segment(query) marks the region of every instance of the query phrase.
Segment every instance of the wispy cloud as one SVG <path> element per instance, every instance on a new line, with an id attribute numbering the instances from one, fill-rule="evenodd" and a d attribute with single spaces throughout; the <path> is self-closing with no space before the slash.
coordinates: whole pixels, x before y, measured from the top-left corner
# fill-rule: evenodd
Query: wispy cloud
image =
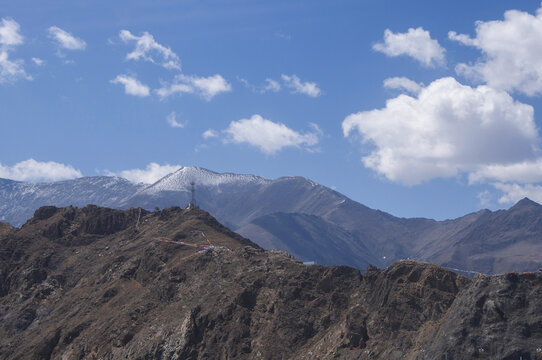
<path id="1" fill-rule="evenodd" d="M 172 127 L 177 128 L 184 128 L 187 124 L 187 122 L 179 123 L 176 118 L 176 114 L 175 112 L 171 112 L 166 118 L 167 123 Z"/>
<path id="2" fill-rule="evenodd" d="M 280 32 L 276 32 L 275 35 L 276 37 L 282 39 L 287 40 L 289 41 L 293 39 L 292 35 L 282 32 L 278 31 Z"/>
<path id="3" fill-rule="evenodd" d="M 176 94 L 189 93 L 194 93 L 198 94 L 208 101 L 209 101 L 217 95 L 224 92 L 229 92 L 232 90 L 232 86 L 219 74 L 207 77 L 190 76 L 179 74 L 175 78 L 172 84 L 165 84 L 160 88 L 154 91 L 163 99 Z"/>
<path id="4" fill-rule="evenodd" d="M 56 26 L 51 26 L 48 30 L 49 37 L 53 39 L 57 44 L 60 48 L 68 50 L 84 50 L 86 47 L 86 42 L 80 38 L 75 37 L 70 33 Z"/>
<path id="5" fill-rule="evenodd" d="M 207 129 L 202 135 L 202 136 L 204 139 L 215 138 L 219 136 L 219 133 L 216 131 L 212 129 Z"/>
<path id="6" fill-rule="evenodd" d="M 158 43 L 150 33 L 145 32 L 140 36 L 133 35 L 129 30 L 122 30 L 119 35 L 121 40 L 126 43 L 135 42 L 135 46 L 134 50 L 126 55 L 126 60 L 144 60 L 162 66 L 167 69 L 177 70 L 181 70 L 181 63 L 179 58 L 170 48 Z"/>
<path id="7" fill-rule="evenodd" d="M 281 77 L 284 83 L 287 87 L 292 89 L 294 93 L 304 94 L 310 97 L 317 97 L 321 95 L 321 90 L 315 82 L 302 82 L 298 76 L 294 75 L 288 75 L 282 74 Z"/>
<path id="8" fill-rule="evenodd" d="M 265 79 L 265 84 L 263 88 L 264 92 L 277 92 L 281 90 L 281 87 L 278 81 L 268 78 Z"/>
<path id="9" fill-rule="evenodd" d="M 257 86 L 251 83 L 247 80 L 241 77 L 237 77 L 238 81 L 240 81 L 245 87 L 249 89 L 253 92 L 263 94 L 269 92 L 278 92 L 282 89 L 280 83 L 270 78 L 266 78 L 263 85 L 259 86 Z"/>
<path id="10" fill-rule="evenodd" d="M 404 90 L 415 95 L 419 93 L 423 88 L 423 84 L 419 83 L 405 77 L 391 77 L 393 78 L 388 78 L 384 80 L 383 85 L 386 88 L 400 90 Z"/>
<path id="11" fill-rule="evenodd" d="M 36 57 L 32 57 L 32 61 L 38 66 L 41 66 L 45 64 L 45 61 L 41 59 Z"/>
<path id="12" fill-rule="evenodd" d="M 135 78 L 127 75 L 119 75 L 114 79 L 109 82 L 116 84 L 120 84 L 124 85 L 126 95 L 127 94 L 132 95 L 140 97 L 145 97 L 150 95 L 150 91 L 149 87 L 145 85 L 140 82 Z"/>

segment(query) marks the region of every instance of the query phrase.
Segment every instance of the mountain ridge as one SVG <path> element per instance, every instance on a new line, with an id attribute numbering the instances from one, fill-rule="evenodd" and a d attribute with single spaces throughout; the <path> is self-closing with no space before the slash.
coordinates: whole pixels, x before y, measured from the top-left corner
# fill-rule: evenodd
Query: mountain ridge
<path id="1" fill-rule="evenodd" d="M 499 273 L 516 270 L 530 271 L 542 267 L 542 256 L 532 255 L 542 253 L 542 229 L 538 225 L 538 217 L 542 217 L 542 207 L 526 198 L 507 210 L 492 211 L 485 209 L 454 219 L 440 221 L 424 218 L 399 218 L 382 211 L 372 209 L 350 199 L 336 191 L 301 177 L 283 177 L 271 180 L 254 175 L 221 174 L 197 167 L 184 167 L 149 185 L 136 185 L 120 178 L 93 177 L 55 183 L 37 184 L 18 183 L 13 191 L 0 180 L 0 221 L 8 220 L 18 225 L 22 224 L 21 218 L 40 205 L 69 205 L 84 206 L 89 203 L 118 208 L 142 207 L 148 210 L 189 203 L 190 199 L 190 182 L 196 182 L 196 201 L 204 209 L 213 214 L 220 222 L 261 245 L 290 251 L 298 258 L 309 261 L 319 258 L 323 265 L 344 264 L 363 269 L 370 264 L 384 267 L 399 259 L 413 258 L 467 271 L 490 273 Z M 337 245 L 330 249 L 328 243 L 331 238 Z M 276 237 L 279 227 L 282 235 Z M 507 260 L 507 250 L 512 256 Z M 41 193 L 40 186 L 45 186 Z"/>

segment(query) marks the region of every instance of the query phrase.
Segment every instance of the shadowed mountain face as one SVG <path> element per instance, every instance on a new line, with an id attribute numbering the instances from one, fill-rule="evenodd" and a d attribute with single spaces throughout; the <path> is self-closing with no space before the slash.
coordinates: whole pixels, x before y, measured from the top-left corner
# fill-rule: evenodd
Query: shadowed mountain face
<path id="1" fill-rule="evenodd" d="M 138 209 L 118 210 L 89 206 L 82 209 L 43 207 L 20 230 L 3 226 L 0 237 L 0 358 L 21 359 L 316 359 L 414 359 L 428 357 L 436 359 L 541 359 L 540 342 L 542 335 L 542 273 L 514 274 L 470 279 L 433 265 L 411 261 L 397 262 L 384 271 L 370 266 L 362 277 L 357 269 L 341 266 L 305 266 L 283 251 L 265 251 L 221 225 L 207 213 L 196 208 L 186 210 L 171 208 L 153 213 Z M 300 217 L 297 222 L 311 221 L 311 217 Z"/>
<path id="2" fill-rule="evenodd" d="M 484 272 L 502 273 L 512 271 L 532 270 L 542 268 L 541 256 L 542 252 L 542 206 L 528 199 L 524 199 L 508 210 L 493 212 L 485 211 L 473 222 L 456 234 L 448 246 L 443 248 L 434 254 L 428 260 L 447 266 L 465 269 L 473 269 L 477 268 Z"/>
<path id="3" fill-rule="evenodd" d="M 185 206 L 190 200 L 190 183 L 195 181 L 197 203 L 224 224 L 267 249 L 271 248 L 289 251 L 300 259 L 329 265 L 344 264 L 363 269 L 369 264 L 386 267 L 396 260 L 409 258 L 432 262 L 459 270 L 492 273 L 535 270 L 542 267 L 542 207 L 527 198 L 508 210 L 493 212 L 485 210 L 452 220 L 440 221 L 419 218 L 413 219 L 398 218 L 383 212 L 371 209 L 351 200 L 339 193 L 302 177 L 287 177 L 271 180 L 251 175 L 220 174 L 196 167 L 184 167 L 149 186 L 135 185 L 119 178 L 104 177 L 86 178 L 56 183 L 32 184 L 0 180 L 0 220 L 19 225 L 39 206 L 46 204 L 83 206 L 89 203 L 119 208 L 142 207 L 149 210 L 177 205 Z"/>

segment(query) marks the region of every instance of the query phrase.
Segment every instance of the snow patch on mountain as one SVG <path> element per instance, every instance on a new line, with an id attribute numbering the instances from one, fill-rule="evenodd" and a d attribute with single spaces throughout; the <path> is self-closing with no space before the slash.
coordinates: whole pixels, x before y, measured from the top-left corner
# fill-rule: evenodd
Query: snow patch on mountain
<path id="1" fill-rule="evenodd" d="M 270 180 L 254 175 L 242 175 L 230 173 L 218 173 L 199 167 L 183 167 L 177 171 L 164 177 L 157 182 L 139 191 L 138 194 L 152 195 L 164 191 L 190 191 L 190 183 L 193 182 L 198 186 L 211 186 L 218 187 L 226 185 L 237 185 L 241 186 L 249 184 L 258 185 L 264 185 L 272 182 L 274 180 Z"/>

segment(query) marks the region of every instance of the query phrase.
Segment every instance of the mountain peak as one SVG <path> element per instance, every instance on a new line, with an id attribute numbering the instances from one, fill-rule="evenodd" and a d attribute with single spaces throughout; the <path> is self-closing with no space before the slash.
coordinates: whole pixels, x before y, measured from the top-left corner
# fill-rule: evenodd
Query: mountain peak
<path id="1" fill-rule="evenodd" d="M 524 197 L 524 198 L 517 202 L 510 210 L 514 210 L 530 208 L 538 208 L 542 206 L 538 203 L 526 197 Z"/>
<path id="2" fill-rule="evenodd" d="M 209 186 L 217 186 L 229 184 L 238 184 L 242 185 L 250 183 L 261 184 L 271 181 L 255 175 L 224 173 L 217 173 L 201 167 L 183 166 L 178 170 L 168 175 L 142 190 L 145 193 L 153 193 L 163 191 L 189 191 L 191 182 L 195 182 L 196 186 L 200 185 Z"/>

